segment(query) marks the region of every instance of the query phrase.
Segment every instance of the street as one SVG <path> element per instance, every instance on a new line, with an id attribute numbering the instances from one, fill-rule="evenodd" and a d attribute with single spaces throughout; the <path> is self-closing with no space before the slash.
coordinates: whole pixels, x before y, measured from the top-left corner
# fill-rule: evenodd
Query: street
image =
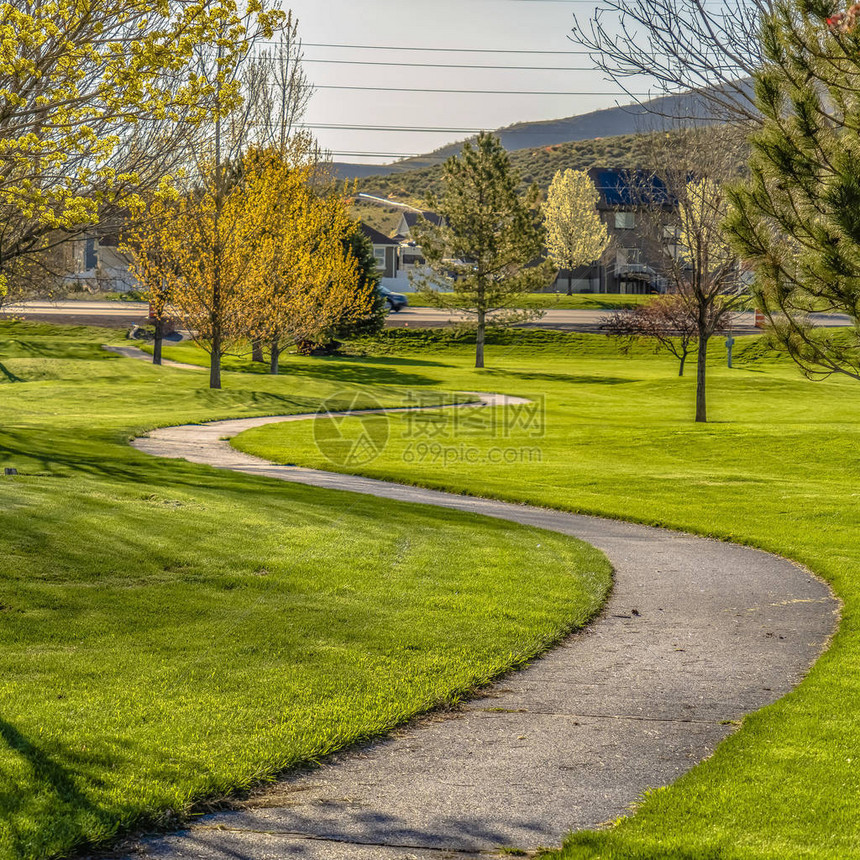
<path id="1" fill-rule="evenodd" d="M 145 323 L 148 307 L 146 303 L 115 301 L 83 301 L 37 301 L 16 305 L 11 305 L 4 309 L 3 315 L 42 320 L 48 322 L 103 326 L 118 328 Z M 524 327 L 581 332 L 600 332 L 600 326 L 610 318 L 612 312 L 599 310 L 564 310 L 550 309 L 540 319 L 520 324 Z M 467 315 L 436 309 L 407 307 L 397 313 L 388 314 L 387 326 L 393 328 L 412 328 L 443 327 L 468 319 Z M 735 314 L 732 332 L 738 334 L 755 334 L 753 311 L 746 311 Z M 850 317 L 836 314 L 813 314 L 812 318 L 816 325 L 824 327 L 844 327 L 852 324 Z"/>

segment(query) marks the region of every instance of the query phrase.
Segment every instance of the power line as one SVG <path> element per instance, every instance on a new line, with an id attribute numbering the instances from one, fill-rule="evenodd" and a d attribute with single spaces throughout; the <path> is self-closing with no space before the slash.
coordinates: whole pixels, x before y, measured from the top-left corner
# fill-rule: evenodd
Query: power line
<path id="1" fill-rule="evenodd" d="M 633 93 L 621 91 L 614 92 L 598 91 L 571 91 L 567 92 L 551 91 L 515 91 L 467 89 L 463 90 L 427 88 L 405 88 L 337 85 L 314 85 L 314 89 L 319 89 L 390 92 L 425 93 L 458 94 L 485 94 L 508 95 L 551 96 L 619 96 L 650 97 L 654 94 L 648 93 Z"/>
<path id="2" fill-rule="evenodd" d="M 367 131 L 404 132 L 462 134 L 477 134 L 487 129 L 469 128 L 443 128 L 392 126 L 356 125 L 332 123 L 302 123 L 297 127 L 310 129 Z"/>
<path id="3" fill-rule="evenodd" d="M 313 59 L 303 58 L 302 63 L 330 64 L 364 66 L 375 66 L 421 68 L 456 69 L 497 70 L 522 71 L 556 71 L 560 72 L 595 71 L 594 67 L 589 66 L 583 67 L 529 66 L 491 65 L 399 62 L 395 61 L 370 61 L 327 59 Z"/>
<path id="4" fill-rule="evenodd" d="M 317 43 L 303 42 L 303 47 L 359 50 L 421 52 L 466 53 L 533 55 L 562 55 L 567 56 L 574 55 L 589 56 L 594 52 L 583 50 L 557 51 L 558 50 L 549 51 L 540 49 L 532 50 L 506 49 L 424 47 L 414 46 L 391 46 Z M 268 42 L 265 44 L 280 44 L 273 42 Z"/>
<path id="5" fill-rule="evenodd" d="M 330 155 L 342 157 L 383 158 L 391 158 L 393 159 L 422 157 L 419 153 L 384 153 L 362 152 L 353 152 L 325 151 Z M 427 156 L 428 159 L 441 160 L 440 156 Z"/>
<path id="6" fill-rule="evenodd" d="M 309 129 L 367 131 L 394 132 L 413 132 L 431 134 L 437 133 L 454 134 L 478 134 L 485 131 L 492 131 L 497 134 L 512 135 L 516 134 L 539 135 L 544 132 L 528 129 L 460 128 L 423 127 L 415 126 L 358 125 L 332 123 L 302 123 L 297 127 Z"/>

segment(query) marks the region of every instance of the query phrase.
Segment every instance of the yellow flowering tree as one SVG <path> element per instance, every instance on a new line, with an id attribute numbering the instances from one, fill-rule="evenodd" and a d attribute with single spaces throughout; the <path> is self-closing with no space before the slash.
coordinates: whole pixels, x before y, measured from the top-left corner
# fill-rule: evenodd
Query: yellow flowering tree
<path id="1" fill-rule="evenodd" d="M 213 110 L 226 114 L 238 104 L 239 90 L 230 80 L 250 38 L 249 24 L 270 34 L 284 17 L 255 1 L 241 6 L 234 0 L 18 0 L 0 3 L 0 219 L 6 228 L 0 234 L 0 272 L 5 273 L 19 257 L 44 253 L 112 213 L 116 214 L 139 203 L 140 190 L 157 187 L 188 156 L 192 128 L 211 117 Z M 219 69 L 214 79 L 196 73 L 202 47 L 217 44 Z"/>
<path id="2" fill-rule="evenodd" d="M 278 373 L 280 356 L 284 349 L 297 343 L 315 347 L 329 341 L 334 330 L 364 318 L 372 312 L 374 284 L 363 282 L 349 240 L 357 225 L 350 217 L 348 199 L 320 181 L 312 141 L 299 135 L 285 154 L 272 150 L 256 153 L 246 179 L 247 193 L 255 197 L 258 209 L 266 218 L 266 228 L 259 251 L 258 279 L 254 285 L 249 302 L 252 338 L 265 342 L 269 348 L 271 373 Z"/>
<path id="3" fill-rule="evenodd" d="M 131 227 L 122 233 L 122 249 L 128 256 L 131 262 L 130 268 L 138 282 L 143 288 L 155 330 L 153 356 L 153 364 L 160 365 L 162 361 L 162 348 L 165 325 L 169 319 L 177 275 L 176 271 L 172 269 L 168 255 L 169 247 L 169 237 L 173 230 L 179 207 L 175 206 L 176 200 L 157 198 L 152 200 L 146 214 L 138 212 L 138 218 Z"/>
<path id="4" fill-rule="evenodd" d="M 587 172 L 570 169 L 556 173 L 548 191 L 547 198 L 543 208 L 547 240 L 547 248 L 552 259 L 559 267 L 571 270 L 590 264 L 599 259 L 609 244 L 608 231 L 597 210 L 598 192 Z M 567 293 L 571 292 L 570 280 Z"/>
<path id="5" fill-rule="evenodd" d="M 215 186 L 209 185 L 152 204 L 148 217 L 126 236 L 124 246 L 132 257 L 134 271 L 147 290 L 148 298 L 158 304 L 162 314 L 175 313 L 200 346 L 209 352 L 214 376 L 210 380 L 210 387 L 220 388 L 220 362 L 224 354 L 245 337 L 249 326 L 249 296 L 254 284 L 259 282 L 264 261 L 260 251 L 268 224 L 264 201 L 245 183 L 238 183 L 219 201 Z"/>

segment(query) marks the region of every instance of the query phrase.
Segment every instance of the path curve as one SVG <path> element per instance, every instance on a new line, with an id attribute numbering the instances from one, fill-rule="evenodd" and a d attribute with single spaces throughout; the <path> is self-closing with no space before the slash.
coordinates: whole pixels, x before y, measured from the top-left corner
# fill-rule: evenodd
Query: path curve
<path id="1" fill-rule="evenodd" d="M 134 346 L 102 345 L 102 349 L 121 356 L 127 358 L 144 361 L 153 365 L 153 357 L 138 347 Z M 207 367 L 174 361 L 163 357 L 161 366 L 198 371 L 208 370 Z"/>
<path id="2" fill-rule="evenodd" d="M 826 585 L 797 564 L 757 550 L 649 527 L 295 467 L 274 465 L 234 450 L 225 440 L 249 428 L 274 422 L 308 420 L 312 414 L 235 420 L 160 429 L 132 442 L 139 451 L 286 481 L 481 514 L 574 536 L 604 551 L 615 568 L 615 590 L 596 622 L 523 670 L 512 674 L 447 718 L 424 719 L 357 752 L 334 755 L 321 769 L 293 776 L 235 809 L 201 817 L 192 828 L 172 835 L 148 839 L 135 846 L 135 858 L 301 858 L 305 860 L 435 860 L 492 855 L 503 845 L 528 849 L 559 844 L 568 831 L 598 826 L 625 813 L 647 788 L 668 784 L 711 753 L 743 716 L 784 696 L 801 680 L 838 625 L 839 605 Z"/>

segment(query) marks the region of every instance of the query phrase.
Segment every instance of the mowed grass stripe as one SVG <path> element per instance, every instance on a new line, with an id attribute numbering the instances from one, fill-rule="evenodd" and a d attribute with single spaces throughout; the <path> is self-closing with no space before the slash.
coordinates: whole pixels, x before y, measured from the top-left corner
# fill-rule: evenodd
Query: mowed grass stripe
<path id="1" fill-rule="evenodd" d="M 827 579 L 844 603 L 842 624 L 829 650 L 793 694 L 745 720 L 741 730 L 719 747 L 716 754 L 670 787 L 650 794 L 632 816 L 602 833 L 573 835 L 556 860 L 843 860 L 860 857 L 860 754 L 860 575 L 860 384 L 842 378 L 811 382 L 757 338 L 735 344 L 736 369 L 725 368 L 725 348 L 717 341 L 712 344 L 709 375 L 711 425 L 693 424 L 694 366 L 679 380 L 676 363 L 641 346 L 625 357 L 610 340 L 597 336 L 523 332 L 520 347 L 512 335 L 488 350 L 488 370 L 475 372 L 471 346 L 442 345 L 439 335 L 388 335 L 376 345 L 360 346 L 370 356 L 329 360 L 332 365 L 370 366 L 374 350 L 385 353 L 389 373 L 401 362 L 433 361 L 428 384 L 546 398 L 545 434 L 539 439 L 521 431 L 503 439 L 480 431 L 465 436 L 448 423 L 435 435 L 417 439 L 405 418 L 396 418 L 385 455 L 360 471 L 368 476 L 664 526 L 756 546 L 798 561 Z M 250 431 L 234 440 L 237 447 L 271 460 L 334 469 L 315 449 L 308 426 L 286 425 Z M 493 462 L 489 451 L 539 447 L 542 456 L 509 464 Z M 464 444 L 475 452 L 472 462 L 456 454 Z M 292 368 L 308 367 L 308 361 L 294 358 Z M 423 348 L 409 348 L 409 337 Z"/>
<path id="2" fill-rule="evenodd" d="M 0 481 L 0 858 L 40 858 L 63 855 L 80 845 L 104 842 L 125 828 L 175 820 L 203 798 L 219 797 L 383 731 L 426 709 L 455 702 L 468 691 L 539 653 L 598 611 L 611 581 L 605 557 L 576 541 L 491 520 L 282 484 L 145 456 L 127 447 L 130 436 L 156 426 L 244 415 L 313 411 L 327 397 L 351 401 L 357 393 L 391 405 L 404 402 L 408 391 L 394 372 L 363 380 L 361 368 L 340 374 L 312 368 L 276 379 L 227 373 L 223 393 L 205 389 L 205 376 L 112 357 L 99 348 L 106 332 L 0 322 L 0 439 L 0 465 L 18 468 L 20 476 Z"/>

